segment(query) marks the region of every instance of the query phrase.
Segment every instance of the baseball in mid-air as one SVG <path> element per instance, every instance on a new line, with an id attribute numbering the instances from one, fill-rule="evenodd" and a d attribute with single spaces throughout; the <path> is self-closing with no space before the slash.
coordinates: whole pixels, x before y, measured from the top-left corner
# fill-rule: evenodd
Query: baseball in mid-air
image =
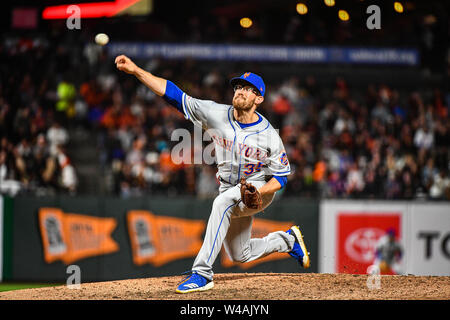
<path id="1" fill-rule="evenodd" d="M 107 44 L 109 42 L 109 38 L 107 34 L 103 33 L 100 33 L 95 36 L 95 42 L 99 45 L 103 46 Z"/>

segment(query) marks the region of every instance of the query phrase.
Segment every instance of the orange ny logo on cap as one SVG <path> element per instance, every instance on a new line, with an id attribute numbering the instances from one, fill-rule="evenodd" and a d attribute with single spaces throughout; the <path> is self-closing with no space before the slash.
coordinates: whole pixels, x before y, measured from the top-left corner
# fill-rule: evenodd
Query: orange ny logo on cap
<path id="1" fill-rule="evenodd" d="M 244 74 L 244 78 L 246 78 L 252 73 L 248 72 Z"/>

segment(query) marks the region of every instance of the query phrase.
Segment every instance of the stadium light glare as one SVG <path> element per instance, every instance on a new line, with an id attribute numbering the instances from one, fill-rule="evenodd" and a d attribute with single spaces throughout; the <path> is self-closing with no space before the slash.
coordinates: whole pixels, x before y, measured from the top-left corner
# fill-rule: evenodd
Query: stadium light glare
<path id="1" fill-rule="evenodd" d="M 403 6 L 401 2 L 394 2 L 394 10 L 399 13 L 402 13 L 404 10 Z"/>
<path id="2" fill-rule="evenodd" d="M 340 20 L 344 21 L 348 21 L 350 17 L 349 16 L 348 12 L 345 10 L 339 10 L 338 12 L 338 16 Z"/>
<path id="3" fill-rule="evenodd" d="M 307 13 L 308 11 L 308 10 L 307 6 L 303 3 L 297 3 L 296 8 L 297 13 L 300 13 L 298 14 L 303 15 Z"/>
<path id="4" fill-rule="evenodd" d="M 118 0 L 105 2 L 101 2 L 101 0 L 97 2 L 93 2 L 87 3 L 86 2 L 80 3 L 65 4 L 45 7 L 42 12 L 42 17 L 44 20 L 61 19 L 65 19 L 69 18 L 72 14 L 72 12 L 67 10 L 70 7 L 74 5 L 78 6 L 80 10 L 80 18 L 95 18 L 112 17 L 121 13 L 128 10 L 131 12 L 137 8 L 131 8 L 138 3 L 143 0 Z"/>
<path id="5" fill-rule="evenodd" d="M 325 5 L 329 7 L 331 7 L 335 5 L 335 0 L 324 0 Z"/>
<path id="6" fill-rule="evenodd" d="M 251 27 L 253 23 L 251 19 L 247 17 L 245 17 L 241 19 L 240 22 L 241 27 L 245 28 L 249 28 Z"/>

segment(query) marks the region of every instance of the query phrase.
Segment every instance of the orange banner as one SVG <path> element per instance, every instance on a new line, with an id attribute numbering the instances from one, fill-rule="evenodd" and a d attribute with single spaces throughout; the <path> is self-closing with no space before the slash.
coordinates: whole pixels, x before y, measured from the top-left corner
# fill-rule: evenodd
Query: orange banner
<path id="1" fill-rule="evenodd" d="M 253 222 L 252 229 L 252 238 L 262 238 L 272 232 L 283 230 L 283 231 L 287 231 L 293 224 L 293 222 L 282 222 L 263 219 L 257 219 L 255 218 Z M 245 263 L 233 262 L 222 247 L 221 262 L 222 266 L 227 267 L 239 266 L 242 269 L 249 269 L 257 265 L 265 262 L 278 260 L 287 258 L 291 257 L 286 253 L 273 253 L 265 257 L 249 262 Z"/>
<path id="2" fill-rule="evenodd" d="M 44 259 L 47 263 L 51 263 L 57 260 L 61 260 L 66 264 L 70 264 L 76 261 L 89 257 L 107 254 L 119 250 L 119 245 L 111 238 L 111 234 L 118 224 L 114 218 L 101 218 L 77 214 L 65 213 L 61 210 L 56 208 L 41 208 L 39 211 L 39 223 L 42 239 L 44 251 Z"/>
<path id="3" fill-rule="evenodd" d="M 205 222 L 200 220 L 192 220 L 163 216 L 158 216 L 148 211 L 138 210 L 128 211 L 127 218 L 128 230 L 131 242 L 133 257 L 133 262 L 137 265 L 141 265 L 149 263 L 157 267 L 178 259 L 196 256 L 202 245 L 202 236 L 205 226 Z"/>

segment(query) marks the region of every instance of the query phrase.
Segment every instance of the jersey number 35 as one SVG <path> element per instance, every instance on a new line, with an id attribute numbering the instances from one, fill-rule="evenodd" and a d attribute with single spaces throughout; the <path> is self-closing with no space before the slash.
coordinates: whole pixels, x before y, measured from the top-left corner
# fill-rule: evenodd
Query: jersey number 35
<path id="1" fill-rule="evenodd" d="M 246 169 L 243 173 L 246 175 L 249 175 L 255 172 L 259 172 L 260 171 L 263 164 L 262 162 L 258 162 L 258 164 L 250 163 L 245 164 L 244 166 L 247 170 Z"/>

